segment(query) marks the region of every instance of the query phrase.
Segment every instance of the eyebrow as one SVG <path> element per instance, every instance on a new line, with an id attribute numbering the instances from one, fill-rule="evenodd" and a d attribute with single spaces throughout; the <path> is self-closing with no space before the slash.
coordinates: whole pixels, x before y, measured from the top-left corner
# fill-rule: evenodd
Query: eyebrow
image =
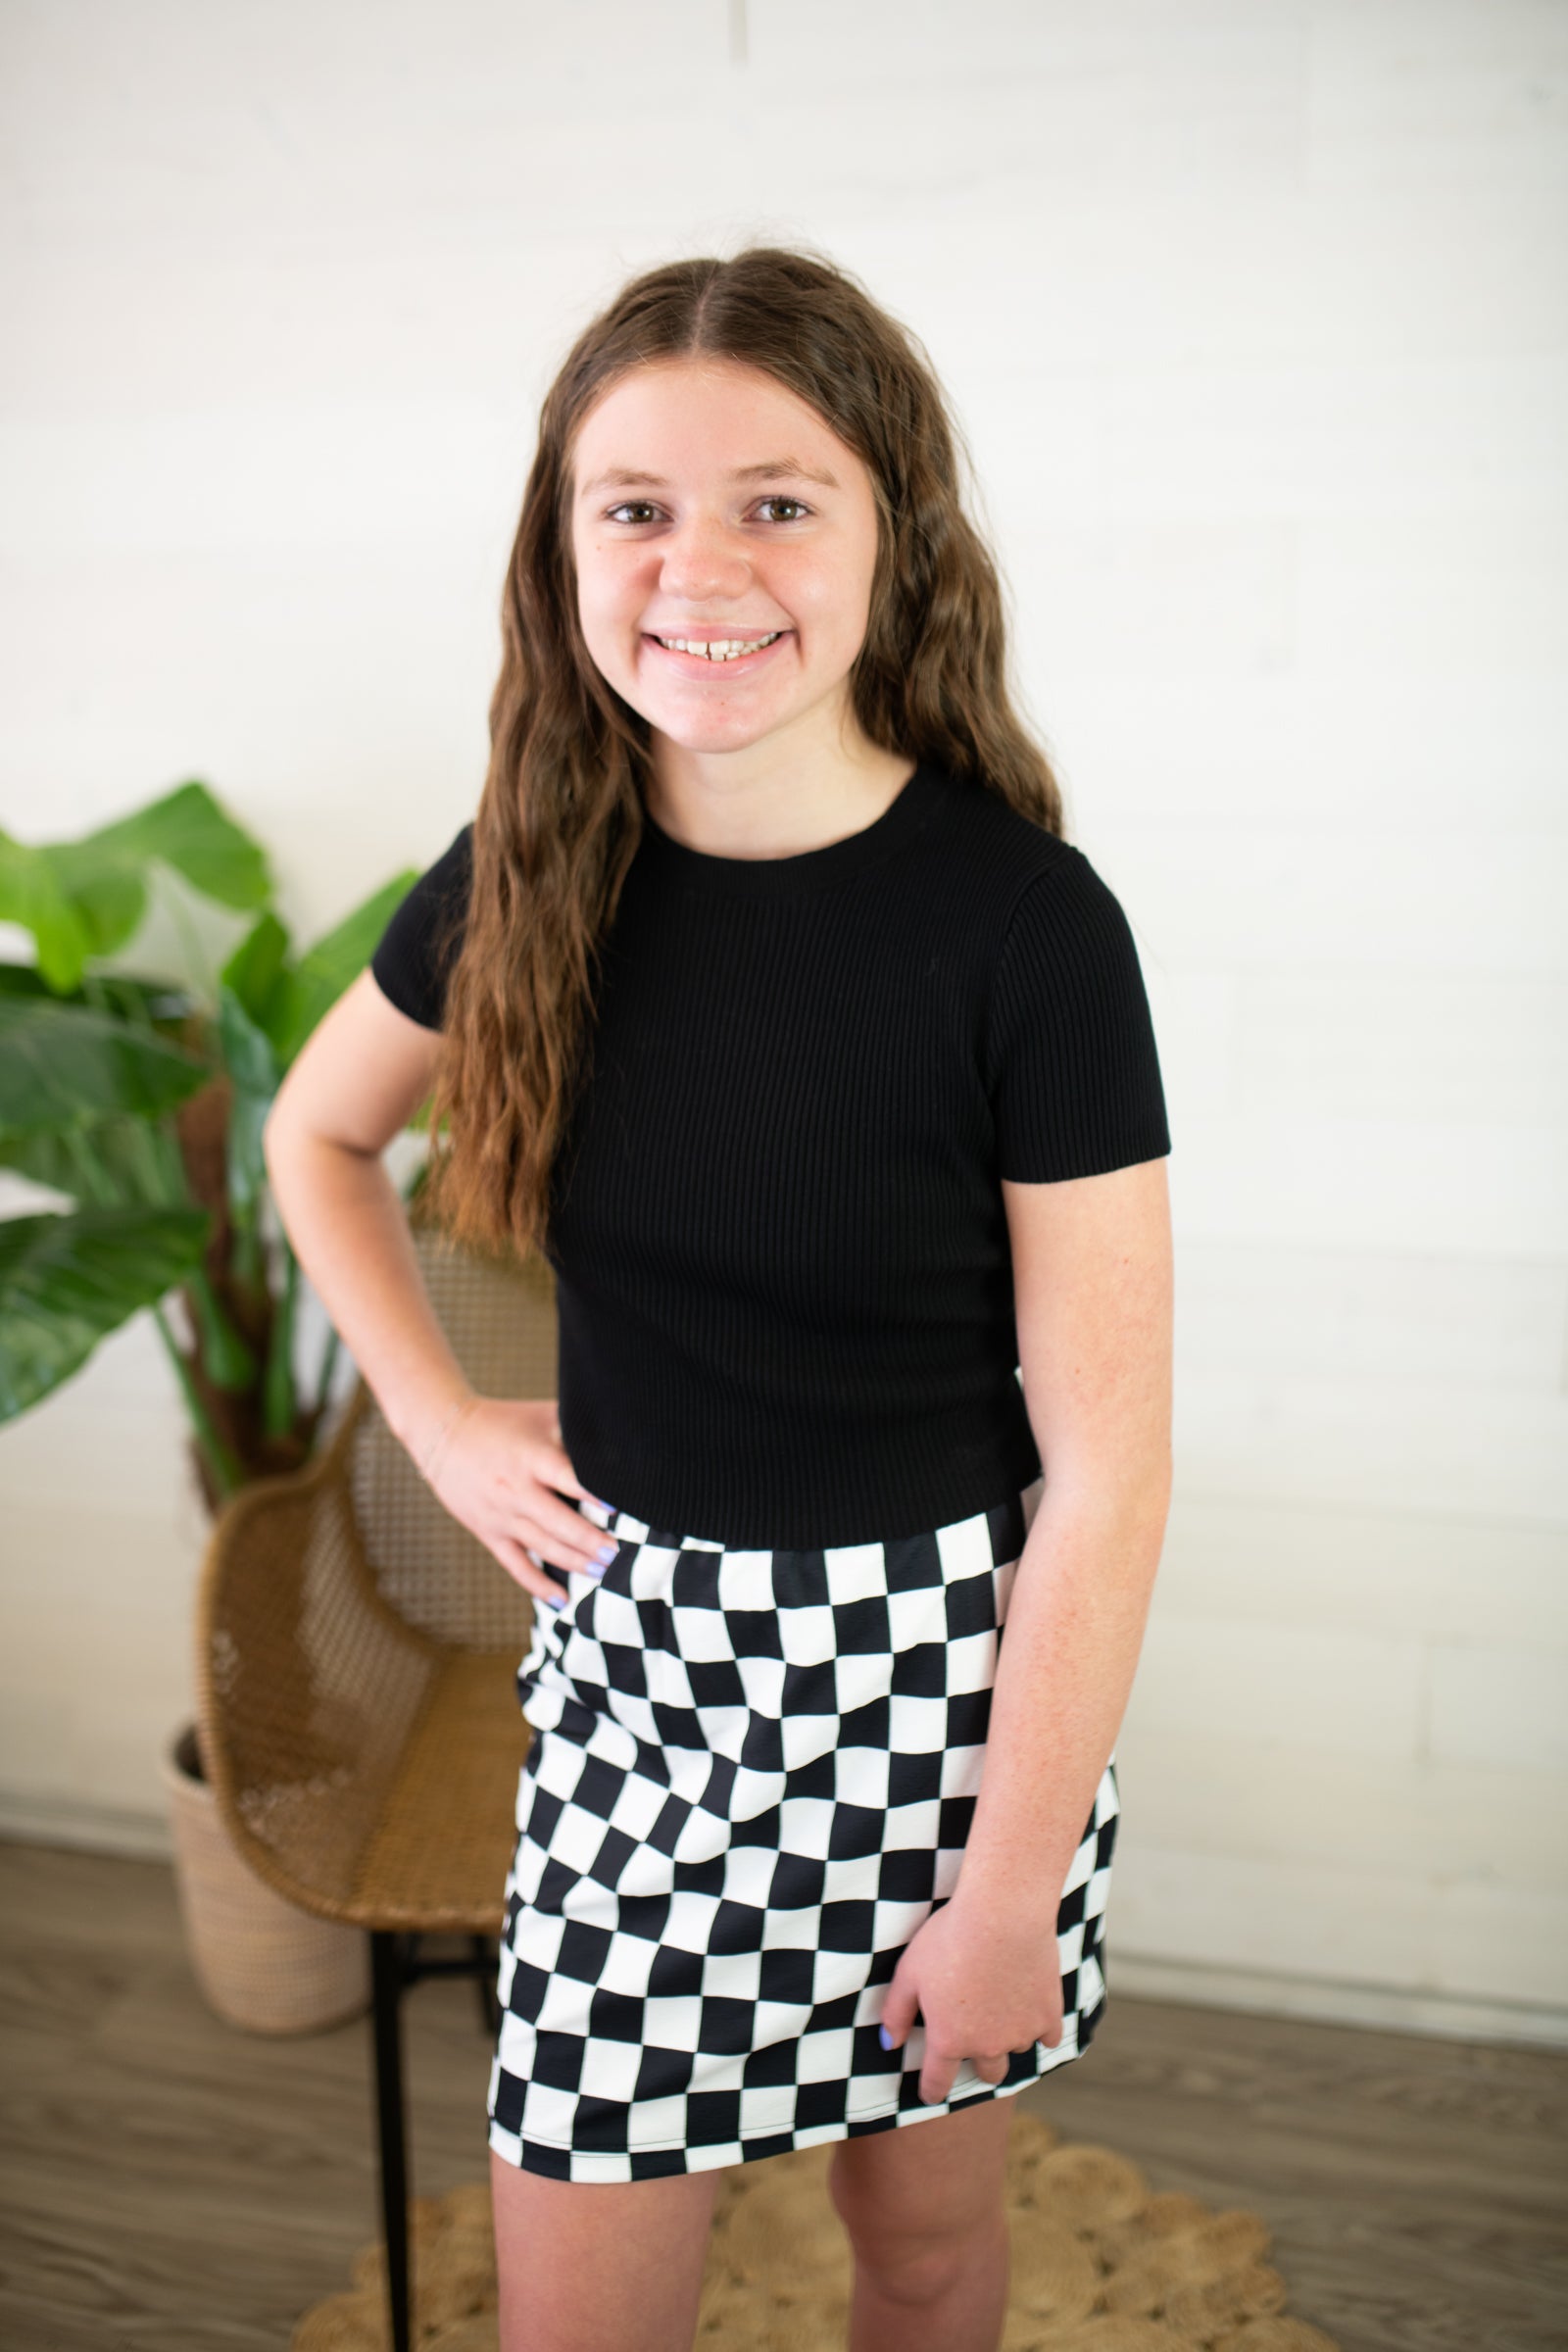
<path id="1" fill-rule="evenodd" d="M 751 465 L 735 469 L 729 478 L 736 483 L 789 477 L 807 480 L 834 490 L 840 489 L 839 481 L 829 473 L 813 470 L 791 457 Z M 642 470 L 614 467 L 606 470 L 584 485 L 579 495 L 585 497 L 609 487 L 647 487 L 662 489 L 670 487 L 666 479 Z"/>

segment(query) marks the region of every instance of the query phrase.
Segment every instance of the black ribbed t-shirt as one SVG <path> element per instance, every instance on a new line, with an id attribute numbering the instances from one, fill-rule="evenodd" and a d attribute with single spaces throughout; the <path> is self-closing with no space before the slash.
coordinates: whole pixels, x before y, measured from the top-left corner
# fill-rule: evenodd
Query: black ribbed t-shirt
<path id="1" fill-rule="evenodd" d="M 916 1535 L 1004 1502 L 1042 1469 L 1018 1380 L 1010 1249 L 1000 1181 L 1057 1182 L 1165 1155 L 1171 1150 L 1155 1040 L 1136 949 L 1122 906 L 1083 855 L 987 790 L 923 763 L 875 823 L 795 857 L 740 860 L 692 850 L 647 819 L 604 951 L 585 1082 L 553 1176 L 550 1243 L 559 1316 L 558 1396 L 564 1449 L 589 1491 L 652 1528 L 738 1546 L 818 1548 Z M 371 966 L 388 1001 L 426 1027 L 442 1025 L 445 940 L 467 903 L 471 828 L 465 828 L 394 913 Z"/>

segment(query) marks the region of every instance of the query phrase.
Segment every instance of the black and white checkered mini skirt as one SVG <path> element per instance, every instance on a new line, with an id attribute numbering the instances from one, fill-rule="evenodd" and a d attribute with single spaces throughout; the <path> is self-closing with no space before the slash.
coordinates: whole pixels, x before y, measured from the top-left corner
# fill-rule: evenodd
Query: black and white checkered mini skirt
<path id="1" fill-rule="evenodd" d="M 624 1510 L 578 1504 L 619 1546 L 602 1577 L 574 1572 L 561 1612 L 541 1607 L 517 1684 L 534 1737 L 519 1781 L 516 1847 L 508 1880 L 499 1983 L 503 2018 L 489 2094 L 489 2144 L 512 2164 L 561 2180 L 612 2182 L 725 2166 L 920 2121 L 1018 2089 L 1085 2049 L 1105 2008 L 1104 1920 L 1119 1804 L 1114 1756 L 1107 1763 L 1060 1899 L 1056 1926 L 1064 2003 L 1062 2040 L 1013 2054 L 1002 2084 L 986 2083 L 965 2059 L 944 2103 L 922 2102 L 923 2025 L 888 2053 L 877 2034 L 888 1984 L 914 1931 L 956 1888 L 981 1774 L 999 1643 L 1014 1571 L 1044 1487 L 1041 1478 L 1001 1506 L 922 1535 L 823 1550 L 738 1548 L 653 1529 Z"/>

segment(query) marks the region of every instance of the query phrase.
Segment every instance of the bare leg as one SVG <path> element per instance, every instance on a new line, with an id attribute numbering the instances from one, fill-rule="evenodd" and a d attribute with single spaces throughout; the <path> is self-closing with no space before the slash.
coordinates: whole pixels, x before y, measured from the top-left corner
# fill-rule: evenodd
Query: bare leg
<path id="1" fill-rule="evenodd" d="M 988 2100 L 947 2116 L 844 2141 L 836 2147 L 829 2178 L 833 2201 L 855 2246 L 856 2272 L 849 2352 L 998 2352 L 1005 2316 L 1009 2271 L 1009 2239 L 1004 2198 L 1005 2158 L 1013 2100 Z"/>
<path id="2" fill-rule="evenodd" d="M 491 2178 L 500 2289 L 500 2352 L 604 2352 L 608 2345 L 637 2346 L 639 2352 L 692 2352 L 712 2213 L 723 2168 L 628 2183 L 567 2183 L 521 2170 L 491 2152 Z"/>

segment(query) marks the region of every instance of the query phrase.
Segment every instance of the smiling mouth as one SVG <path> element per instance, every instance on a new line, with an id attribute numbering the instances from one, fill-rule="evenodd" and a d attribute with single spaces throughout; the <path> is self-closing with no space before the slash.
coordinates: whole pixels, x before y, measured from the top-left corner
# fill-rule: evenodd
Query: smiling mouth
<path id="1" fill-rule="evenodd" d="M 689 655 L 716 663 L 732 662 L 766 649 L 788 632 L 776 630 L 752 637 L 698 639 L 661 636 L 651 632 L 654 641 L 667 651 Z"/>

